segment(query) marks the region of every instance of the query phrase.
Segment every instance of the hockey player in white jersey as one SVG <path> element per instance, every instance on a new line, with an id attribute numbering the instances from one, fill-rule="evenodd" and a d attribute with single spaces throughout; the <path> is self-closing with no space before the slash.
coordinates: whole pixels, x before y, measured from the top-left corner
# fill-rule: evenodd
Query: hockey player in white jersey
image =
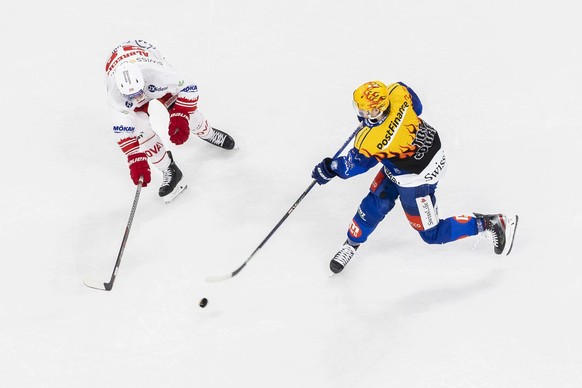
<path id="1" fill-rule="evenodd" d="M 163 173 L 162 185 L 159 189 L 159 195 L 167 203 L 187 187 L 182 181 L 182 173 L 175 163 L 172 153 L 167 150 L 158 134 L 151 127 L 148 110 L 150 100 L 158 100 L 168 110 L 169 116 L 168 134 L 171 142 L 178 146 L 187 141 L 191 133 L 216 146 L 229 150 L 234 148 L 235 143 L 232 137 L 224 132 L 211 127 L 197 107 L 199 97 L 197 85 L 172 67 L 153 45 L 143 40 L 131 40 L 118 45 L 112 52 L 105 67 L 108 98 L 112 117 L 113 130 L 118 144 L 127 157 L 131 178 L 137 186 L 140 176 L 144 177 L 142 186 L 146 187 L 151 180 L 150 163 Z"/>

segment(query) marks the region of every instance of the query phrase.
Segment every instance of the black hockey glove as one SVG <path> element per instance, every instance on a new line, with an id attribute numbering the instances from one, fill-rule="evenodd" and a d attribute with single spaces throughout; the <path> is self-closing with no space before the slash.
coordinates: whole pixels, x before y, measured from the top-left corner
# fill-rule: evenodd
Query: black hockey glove
<path id="1" fill-rule="evenodd" d="M 333 178 L 337 175 L 331 168 L 332 159 L 328 157 L 321 162 L 315 166 L 312 172 L 312 177 L 319 185 L 323 185 L 329 182 Z"/>

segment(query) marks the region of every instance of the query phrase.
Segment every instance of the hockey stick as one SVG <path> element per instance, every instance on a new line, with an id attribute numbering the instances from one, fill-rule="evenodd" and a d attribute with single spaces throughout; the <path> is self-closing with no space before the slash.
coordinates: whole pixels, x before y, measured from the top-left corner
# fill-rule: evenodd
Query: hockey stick
<path id="1" fill-rule="evenodd" d="M 84 281 L 84 284 L 88 287 L 100 290 L 107 291 L 111 290 L 115 281 L 125 247 L 130 231 L 134 216 L 137 206 L 143 182 L 143 176 L 140 176 L 137 186 L 135 195 L 132 207 L 129 218 L 123 238 L 113 271 L 109 281 L 105 283 L 92 279 Z"/>
<path id="2" fill-rule="evenodd" d="M 206 282 L 218 282 L 230 279 L 238 274 L 248 263 L 253 257 L 265 244 L 295 209 L 316 184 L 314 179 L 307 188 L 295 202 L 283 217 L 259 245 L 243 263 L 243 264 L 229 274 L 220 276 L 210 276 L 205 279 Z M 333 157 L 333 159 L 339 156 L 360 129 L 361 129 L 361 125 L 354 131 Z"/>

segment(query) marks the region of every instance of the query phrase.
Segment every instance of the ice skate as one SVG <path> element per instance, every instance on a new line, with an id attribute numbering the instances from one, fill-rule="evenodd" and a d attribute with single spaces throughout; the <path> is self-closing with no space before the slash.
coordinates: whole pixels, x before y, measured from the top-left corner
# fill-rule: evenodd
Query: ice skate
<path id="1" fill-rule="evenodd" d="M 212 128 L 213 132 L 211 136 L 207 138 L 203 138 L 203 140 L 221 148 L 228 150 L 232 150 L 235 145 L 235 141 L 231 136 L 224 132 L 215 128 Z"/>
<path id="2" fill-rule="evenodd" d="M 494 247 L 494 252 L 499 255 L 508 255 L 511 251 L 518 221 L 518 216 L 516 215 L 511 216 L 504 214 L 496 214 L 486 215 L 478 213 L 474 213 L 476 218 L 482 221 L 482 226 L 478 227 L 480 231 L 487 231 L 491 233 Z"/>
<path id="3" fill-rule="evenodd" d="M 163 171 L 163 179 L 162 184 L 159 189 L 159 196 L 163 199 L 165 203 L 169 203 L 178 195 L 188 187 L 182 180 L 182 173 L 175 163 L 173 159 L 172 155 L 169 150 L 167 153 L 171 160 L 171 163 L 166 170 Z"/>
<path id="4" fill-rule="evenodd" d="M 330 268 L 332 272 L 336 274 L 341 272 L 353 257 L 358 247 L 359 246 L 352 246 L 346 241 L 330 262 Z"/>

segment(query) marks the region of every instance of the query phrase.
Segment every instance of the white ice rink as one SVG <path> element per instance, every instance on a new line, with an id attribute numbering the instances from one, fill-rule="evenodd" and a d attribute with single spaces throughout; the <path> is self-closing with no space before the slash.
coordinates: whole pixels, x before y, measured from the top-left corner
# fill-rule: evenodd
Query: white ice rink
<path id="1" fill-rule="evenodd" d="M 71 2 L 58 0 L 50 2 L 10 2 L 3 5 L 0 161 L 3 173 L 0 194 L 0 386 L 10 388 L 194 387 L 321 388 L 582 388 L 582 269 L 579 183 L 582 123 L 580 23 L 574 1 L 384 1 L 380 0 L 214 1 Z M 311 168 L 324 157 L 333 155 L 357 125 L 350 95 L 359 84 L 373 79 L 407 82 L 424 103 L 423 118 L 440 132 L 450 163 L 447 176 L 436 191 L 441 218 L 478 211 L 519 213 L 520 222 L 511 256 L 494 256 L 490 240 L 475 237 L 442 246 L 427 246 L 407 222 L 398 203 L 343 273 L 330 278 L 328 263 L 345 238 L 346 228 L 376 172 L 314 188 L 278 231 L 237 277 L 217 285 L 204 282 L 205 276 L 226 274 L 243 263 L 311 182 Z M 167 137 L 167 113 L 156 103 L 150 107 L 153 125 L 176 158 L 190 186 L 175 202 L 165 206 L 156 194 L 162 175 L 154 171 L 151 185 L 143 191 L 115 286 L 111 293 L 88 289 L 81 281 L 87 277 L 110 278 L 135 192 L 126 163 L 111 134 L 103 81 L 104 62 L 113 47 L 129 37 L 153 41 L 174 66 L 198 81 L 201 110 L 213 125 L 232 134 L 239 149 L 228 153 L 193 137 L 183 146 L 172 146 Z M 202 296 L 210 300 L 205 310 L 197 305 Z"/>

